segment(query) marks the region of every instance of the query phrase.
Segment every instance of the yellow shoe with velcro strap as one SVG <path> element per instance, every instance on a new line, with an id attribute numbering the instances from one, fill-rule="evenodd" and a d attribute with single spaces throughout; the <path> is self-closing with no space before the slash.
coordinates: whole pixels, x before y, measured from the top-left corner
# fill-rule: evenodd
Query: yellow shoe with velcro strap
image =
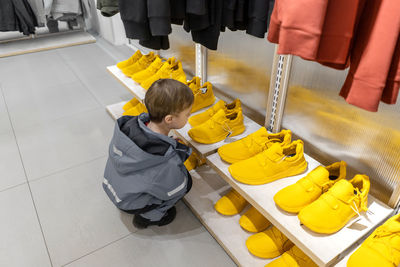
<path id="1" fill-rule="evenodd" d="M 138 101 L 140 100 L 135 99 L 137 98 L 133 98 L 129 101 L 122 107 L 124 111 L 126 111 L 134 107 L 141 102 Z"/>
<path id="2" fill-rule="evenodd" d="M 213 91 L 211 82 L 207 82 L 202 85 L 202 86 L 197 88 L 194 90 L 192 90 L 194 95 L 194 101 L 191 112 L 195 112 L 201 109 L 211 105 L 215 103 L 215 97 Z"/>
<path id="3" fill-rule="evenodd" d="M 156 59 L 145 69 L 135 73 L 130 77 L 135 81 L 140 84 L 141 83 L 156 73 L 161 67 L 164 63 L 164 62 L 160 57 L 156 57 Z"/>
<path id="4" fill-rule="evenodd" d="M 237 141 L 224 145 L 218 149 L 218 153 L 223 160 L 229 163 L 233 163 L 244 160 L 256 155 L 264 150 L 268 149 L 271 145 L 275 143 L 279 143 L 283 146 L 289 145 L 291 142 L 291 130 L 282 130 L 281 132 L 274 134 L 268 133 L 265 127 L 261 127 L 260 129 L 253 133 Z"/>
<path id="5" fill-rule="evenodd" d="M 158 56 L 156 55 L 152 52 L 150 52 L 150 53 L 141 57 L 133 64 L 121 69 L 121 70 L 126 76 L 130 77 L 134 74 L 138 72 L 147 68 Z"/>
<path id="6" fill-rule="evenodd" d="M 116 64 L 116 66 L 120 69 L 122 69 L 134 64 L 135 63 L 143 56 L 140 50 L 137 50 L 129 59 L 122 61 Z"/>
<path id="7" fill-rule="evenodd" d="M 282 189 L 274 195 L 274 200 L 278 207 L 288 212 L 297 213 L 302 209 L 320 197 L 320 195 L 328 191 L 336 182 L 346 178 L 346 162 L 340 161 L 326 167 L 318 166 L 304 177 L 299 180 L 295 183 Z"/>
<path id="8" fill-rule="evenodd" d="M 144 104 L 140 103 L 137 104 L 137 105 L 132 108 L 128 110 L 123 113 L 123 116 L 137 116 L 141 114 L 142 113 L 146 113 L 148 112 L 146 106 Z"/>
<path id="9" fill-rule="evenodd" d="M 370 187 L 370 182 L 368 176 L 359 174 L 357 174 L 349 181 L 342 179 L 333 185 L 327 192 L 323 194 L 315 201 L 301 210 L 298 215 L 298 217 L 301 223 L 314 232 L 325 234 L 331 234 L 336 232 L 343 228 L 348 223 L 350 219 L 364 211 L 367 211 L 367 199 Z"/>

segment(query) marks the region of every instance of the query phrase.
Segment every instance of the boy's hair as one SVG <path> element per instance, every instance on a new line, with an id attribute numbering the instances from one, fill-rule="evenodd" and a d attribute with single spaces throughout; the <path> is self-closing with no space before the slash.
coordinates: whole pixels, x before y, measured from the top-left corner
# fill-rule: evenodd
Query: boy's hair
<path id="1" fill-rule="evenodd" d="M 145 105 L 148 111 L 151 121 L 156 122 L 160 122 L 168 115 L 172 115 L 177 114 L 184 110 L 194 103 L 194 96 L 192 90 L 188 86 L 183 83 L 173 79 L 159 79 L 153 83 L 146 93 L 145 98 Z"/>

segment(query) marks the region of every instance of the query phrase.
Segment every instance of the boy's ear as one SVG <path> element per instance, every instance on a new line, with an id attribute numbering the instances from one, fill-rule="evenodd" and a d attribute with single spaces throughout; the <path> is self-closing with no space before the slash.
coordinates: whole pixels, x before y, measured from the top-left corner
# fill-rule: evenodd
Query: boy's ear
<path id="1" fill-rule="evenodd" d="M 166 115 L 164 119 L 166 123 L 171 123 L 173 118 L 172 115 Z"/>

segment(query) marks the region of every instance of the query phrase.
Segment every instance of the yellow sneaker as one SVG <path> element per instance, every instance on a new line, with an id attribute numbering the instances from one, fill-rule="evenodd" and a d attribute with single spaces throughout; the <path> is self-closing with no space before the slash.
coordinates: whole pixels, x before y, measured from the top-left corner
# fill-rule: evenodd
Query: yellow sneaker
<path id="1" fill-rule="evenodd" d="M 218 101 L 215 105 L 203 112 L 190 117 L 188 121 L 191 126 L 194 127 L 199 125 L 207 121 L 221 109 L 223 109 L 224 110 L 226 114 L 237 112 L 242 109 L 241 108 L 241 103 L 239 99 L 235 99 L 232 103 L 228 104 L 226 103 L 222 100 Z"/>
<path id="2" fill-rule="evenodd" d="M 384 267 L 391 267 L 400 266 L 400 214 L 397 214 L 389 219 L 382 225 L 375 230 L 362 244 L 350 257 L 347 263 L 347 267 L 377 267 L 375 266 Z"/>
<path id="3" fill-rule="evenodd" d="M 248 159 L 234 163 L 229 168 L 229 172 L 236 180 L 245 184 L 258 185 L 268 183 L 285 177 L 297 175 L 305 171 L 307 167 L 307 163 L 304 157 L 303 150 L 303 142 L 300 140 L 296 140 L 287 146 L 283 147 L 278 143 L 274 143 L 270 148 Z"/>
<path id="4" fill-rule="evenodd" d="M 148 53 L 150 54 L 144 55 L 140 58 L 133 64 L 121 69 L 121 70 L 126 76 L 131 77 L 133 74 L 145 69 L 159 56 L 154 55 L 154 53 L 152 52 Z"/>
<path id="5" fill-rule="evenodd" d="M 247 159 L 269 148 L 273 143 L 279 143 L 283 146 L 288 146 L 291 142 L 291 130 L 283 130 L 279 133 L 273 134 L 268 133 L 265 127 L 261 127 L 260 129 L 253 133 L 239 140 L 222 146 L 218 149 L 218 153 L 223 160 L 229 163 L 233 163 Z"/>
<path id="6" fill-rule="evenodd" d="M 221 109 L 210 119 L 204 123 L 189 130 L 188 133 L 189 136 L 198 143 L 209 144 L 215 143 L 223 140 L 229 136 L 235 136 L 240 134 L 245 131 L 245 127 L 243 123 L 243 115 L 240 109 L 237 113 L 225 114 L 224 110 Z"/>
<path id="7" fill-rule="evenodd" d="M 137 98 L 133 98 L 129 101 L 122 107 L 124 111 L 126 111 L 134 107 L 141 102 L 138 101 L 140 100 L 135 99 Z"/>
<path id="8" fill-rule="evenodd" d="M 299 180 L 295 183 L 282 189 L 277 193 L 275 194 L 274 199 L 275 203 L 282 209 L 288 212 L 297 213 L 302 209 L 320 197 L 320 195 L 327 191 L 338 181 L 346 178 L 346 162 L 340 161 L 326 167 L 320 166 L 317 167 L 304 177 Z"/>
<path id="9" fill-rule="evenodd" d="M 135 73 L 130 77 L 135 81 L 140 84 L 141 83 L 156 73 L 161 67 L 164 63 L 162 59 L 160 57 L 156 57 L 154 61 L 145 69 Z"/>
<path id="10" fill-rule="evenodd" d="M 194 92 L 199 88 L 201 87 L 201 82 L 199 77 L 196 76 L 191 79 L 193 80 L 188 81 L 187 84 L 190 89 Z"/>
<path id="11" fill-rule="evenodd" d="M 342 179 L 336 183 L 325 193 L 315 201 L 301 210 L 298 215 L 300 222 L 313 231 L 318 233 L 329 234 L 334 233 L 338 231 L 347 224 L 349 220 L 361 212 L 367 210 L 367 198 L 370 186 L 370 182 L 368 176 L 359 174 L 349 181 Z"/>
<path id="12" fill-rule="evenodd" d="M 318 265 L 313 262 L 305 253 L 296 246 L 292 246 L 289 250 L 282 254 L 282 256 L 264 266 L 266 267 L 318 267 Z M 358 266 L 362 266 L 364 265 L 360 265 Z"/>
<path id="13" fill-rule="evenodd" d="M 144 104 L 140 103 L 137 104 L 137 105 L 132 108 L 128 110 L 123 113 L 123 116 L 137 116 L 141 114 L 142 113 L 146 113 L 148 112 L 146 106 Z"/>
<path id="14" fill-rule="evenodd" d="M 237 214 L 241 212 L 248 204 L 244 197 L 241 196 L 236 190 L 232 189 L 227 193 L 227 194 L 222 197 L 215 203 L 214 207 L 216 211 L 223 215 L 229 216 Z"/>
<path id="15" fill-rule="evenodd" d="M 252 207 L 251 207 L 240 217 L 239 222 L 240 226 L 247 231 L 257 233 L 266 230 L 271 224 L 256 208 Z"/>
<path id="16" fill-rule="evenodd" d="M 124 61 L 122 61 L 116 64 L 116 66 L 120 69 L 126 68 L 127 67 L 135 63 L 143 56 L 140 50 L 137 50 L 130 58 Z"/>
<path id="17" fill-rule="evenodd" d="M 188 171 L 190 171 L 204 164 L 205 164 L 205 159 L 201 159 L 199 155 L 194 152 L 192 152 L 192 153 L 189 157 L 184 163 L 184 164 Z"/>
<path id="18" fill-rule="evenodd" d="M 186 84 L 186 75 L 183 70 L 182 65 L 180 61 L 175 61 L 177 62 L 170 63 L 168 62 L 164 63 L 162 67 L 153 75 L 141 83 L 142 87 L 147 90 L 156 81 L 160 79 L 164 79 L 168 78 L 170 79 L 174 79 Z"/>
<path id="19" fill-rule="evenodd" d="M 294 244 L 274 226 L 273 226 L 268 229 L 262 232 L 253 235 L 249 237 L 246 241 L 246 245 L 250 253 L 258 257 L 263 258 L 274 258 L 281 255 L 286 251 L 290 249 Z"/>
<path id="20" fill-rule="evenodd" d="M 194 101 L 191 112 L 195 112 L 205 107 L 212 105 L 215 101 L 215 97 L 213 93 L 212 85 L 210 82 L 206 82 L 200 87 L 193 91 L 194 97 Z"/>

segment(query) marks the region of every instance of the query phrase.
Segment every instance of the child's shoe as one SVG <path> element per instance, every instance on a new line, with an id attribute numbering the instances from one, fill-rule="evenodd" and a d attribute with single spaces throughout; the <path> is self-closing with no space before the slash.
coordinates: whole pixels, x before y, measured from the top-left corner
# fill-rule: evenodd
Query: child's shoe
<path id="1" fill-rule="evenodd" d="M 214 104 L 215 100 L 215 96 L 214 96 L 212 88 L 212 84 L 210 82 L 206 82 L 200 87 L 193 90 L 194 97 L 194 101 L 191 112 L 195 112 L 203 108 L 211 105 Z"/>
<path id="2" fill-rule="evenodd" d="M 228 169 L 233 178 L 242 183 L 253 185 L 259 185 L 267 183 L 286 177 L 297 175 L 305 171 L 307 167 L 307 163 L 304 157 L 303 150 L 303 142 L 300 140 L 296 140 L 287 146 L 283 147 L 279 143 L 275 143 L 268 149 L 248 159 L 234 163 Z"/>
<path id="3" fill-rule="evenodd" d="M 246 245 L 250 253 L 258 257 L 263 258 L 274 258 L 281 255 L 286 251 L 290 249 L 294 244 L 274 226 L 273 226 L 262 232 L 253 235 L 249 237 L 246 241 Z"/>
<path id="4" fill-rule="evenodd" d="M 155 56 L 153 52 L 150 52 L 150 53 L 141 57 L 138 61 L 133 64 L 121 69 L 121 70 L 126 76 L 130 77 L 134 74 L 138 72 L 147 68 L 158 56 L 156 54 Z"/>
<path id="5" fill-rule="evenodd" d="M 244 197 L 239 194 L 236 190 L 232 189 L 227 193 L 227 194 L 222 197 L 215 203 L 214 207 L 216 211 L 223 215 L 229 216 L 237 214 L 241 212 L 248 204 Z"/>
<path id="6" fill-rule="evenodd" d="M 217 113 L 220 109 L 224 110 L 226 114 L 237 112 L 242 109 L 241 108 L 241 103 L 239 99 L 235 99 L 232 103 L 228 104 L 226 103 L 222 100 L 218 101 L 216 104 L 205 111 L 199 114 L 190 117 L 188 121 L 191 126 L 194 127 L 199 125 L 207 121 L 208 120 Z"/>
<path id="7" fill-rule="evenodd" d="M 148 112 L 146 106 L 144 104 L 140 103 L 137 104 L 137 105 L 132 108 L 128 110 L 123 113 L 123 116 L 137 116 L 141 114 L 142 113 L 146 113 Z"/>
<path id="8" fill-rule="evenodd" d="M 279 133 L 273 134 L 268 133 L 265 127 L 261 127 L 259 130 L 239 140 L 222 146 L 218 149 L 218 153 L 223 160 L 229 163 L 233 163 L 247 159 L 267 149 L 274 143 L 279 143 L 283 146 L 288 146 L 291 142 L 291 130 L 283 130 Z"/>
<path id="9" fill-rule="evenodd" d="M 315 201 L 301 210 L 298 215 L 300 222 L 313 231 L 318 233 L 327 234 L 335 233 L 345 226 L 349 221 L 351 219 L 362 211 L 367 211 L 367 198 L 370 187 L 370 182 L 368 176 L 359 174 L 354 176 L 354 178 L 349 181 L 342 179 L 336 183 L 325 193 Z"/>
<path id="10" fill-rule="evenodd" d="M 346 162 L 340 161 L 326 167 L 320 166 L 317 167 L 305 176 L 293 184 L 284 188 L 274 195 L 274 202 L 282 209 L 288 212 L 297 213 L 302 209 L 320 197 L 320 195 L 327 191 L 338 181 L 346 178 Z"/>
<path id="11" fill-rule="evenodd" d="M 362 244 L 350 257 L 347 263 L 347 267 L 356 267 L 360 266 L 367 267 L 391 267 L 400 266 L 400 214 L 397 214 L 389 219 L 382 225 L 375 230 Z"/>
<path id="12" fill-rule="evenodd" d="M 124 111 L 128 111 L 130 109 L 134 107 L 141 102 L 138 101 L 140 100 L 135 99 L 137 98 L 133 98 L 125 104 L 122 108 Z"/>
<path id="13" fill-rule="evenodd" d="M 143 56 L 140 50 L 137 50 L 130 58 L 124 61 L 119 62 L 116 66 L 120 69 L 126 68 L 127 67 L 135 63 Z"/>
<path id="14" fill-rule="evenodd" d="M 139 214 L 134 215 L 133 221 L 133 225 L 137 228 L 140 229 L 148 228 L 146 227 L 153 225 L 162 226 L 170 224 L 175 218 L 176 216 L 176 209 L 177 208 L 173 207 L 169 209 L 168 209 L 165 215 L 158 221 L 150 221 L 150 220 L 143 217 Z"/>
<path id="15" fill-rule="evenodd" d="M 264 266 L 266 267 L 318 267 L 318 265 L 313 262 L 305 253 L 296 246 L 292 246 L 289 250 L 285 252 L 282 256 Z M 361 266 L 363 265 L 358 265 Z"/>
<path id="16" fill-rule="evenodd" d="M 251 207 L 240 217 L 239 222 L 240 226 L 247 231 L 257 233 L 266 230 L 271 224 L 256 208 L 252 207 Z"/>
<path id="17" fill-rule="evenodd" d="M 235 113 L 225 114 L 224 110 L 221 109 L 210 119 L 204 123 L 189 130 L 188 134 L 195 142 L 206 144 L 210 144 L 218 142 L 223 140 L 229 136 L 235 136 L 240 134 L 245 131 L 245 127 L 243 121 L 243 115 L 241 110 Z"/>
<path id="18" fill-rule="evenodd" d="M 162 59 L 160 57 L 156 57 L 154 61 L 145 69 L 135 73 L 130 77 L 135 81 L 140 84 L 141 83 L 156 73 L 161 67 L 164 63 Z"/>

